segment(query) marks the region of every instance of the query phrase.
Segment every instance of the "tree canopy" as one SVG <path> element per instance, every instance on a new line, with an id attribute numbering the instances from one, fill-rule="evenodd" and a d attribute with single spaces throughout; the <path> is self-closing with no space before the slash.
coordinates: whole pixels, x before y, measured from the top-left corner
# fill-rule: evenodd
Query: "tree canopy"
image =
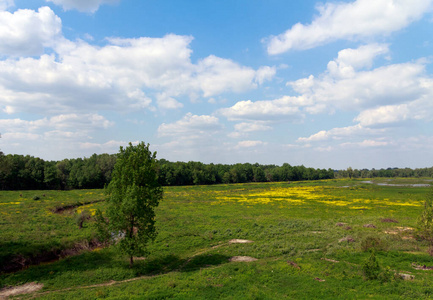
<path id="1" fill-rule="evenodd" d="M 156 235 L 155 224 L 155 214 L 154 210 L 162 199 L 163 191 L 158 181 L 157 168 L 156 152 L 152 153 L 149 149 L 149 146 L 142 142 L 135 146 L 130 143 L 126 148 L 120 147 L 120 149 L 110 182 L 106 189 L 107 196 L 106 227 L 111 235 L 118 238 L 118 243 L 121 250 L 129 256 L 131 267 L 133 263 L 133 256 L 142 255 L 146 254 L 146 246 L 149 241 L 154 239 Z M 99 220 L 102 221 L 101 214 L 99 211 Z"/>

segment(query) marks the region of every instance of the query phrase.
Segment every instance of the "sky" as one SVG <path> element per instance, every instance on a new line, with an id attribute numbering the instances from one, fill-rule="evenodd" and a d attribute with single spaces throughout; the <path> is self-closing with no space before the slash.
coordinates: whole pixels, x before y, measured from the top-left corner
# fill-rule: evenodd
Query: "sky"
<path id="1" fill-rule="evenodd" d="M 283 164 L 332 169 L 405 167 L 418 168 L 433 166 L 433 0 L 346 0 L 342 1 L 224 0 L 0 0 L 0 150 L 7 154 L 31 155 L 48 160 L 88 157 L 94 153 L 117 153 L 120 147 L 144 141 L 157 156 L 171 161 L 195 161 L 230 164 L 238 163 Z"/>

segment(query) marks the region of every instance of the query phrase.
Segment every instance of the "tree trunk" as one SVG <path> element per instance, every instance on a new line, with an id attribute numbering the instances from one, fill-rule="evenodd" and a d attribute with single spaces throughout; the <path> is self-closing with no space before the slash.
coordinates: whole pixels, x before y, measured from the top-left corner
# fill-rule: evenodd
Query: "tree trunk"
<path id="1" fill-rule="evenodd" d="M 130 256 L 130 268 L 134 267 L 133 266 L 133 256 Z"/>

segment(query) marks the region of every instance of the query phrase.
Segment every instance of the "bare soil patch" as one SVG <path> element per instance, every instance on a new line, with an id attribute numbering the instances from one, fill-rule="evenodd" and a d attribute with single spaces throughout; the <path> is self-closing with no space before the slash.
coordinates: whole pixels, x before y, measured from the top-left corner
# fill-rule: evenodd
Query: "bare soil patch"
<path id="1" fill-rule="evenodd" d="M 229 259 L 230 262 L 248 262 L 257 261 L 258 259 L 252 257 L 246 256 L 234 256 Z"/>
<path id="2" fill-rule="evenodd" d="M 229 244 L 241 244 L 248 243 L 252 243 L 254 242 L 250 240 L 240 239 L 233 239 L 229 241 Z"/>
<path id="3" fill-rule="evenodd" d="M 321 260 L 325 260 L 326 261 L 335 263 L 339 263 L 339 261 L 331 259 L 325 258 L 321 258 Z"/>
<path id="4" fill-rule="evenodd" d="M 412 267 L 417 270 L 433 270 L 433 266 L 419 265 L 418 265 L 414 263 L 412 263 Z"/>
<path id="5" fill-rule="evenodd" d="M 335 224 L 335 226 L 342 227 L 346 225 L 347 225 L 347 223 L 339 222 Z"/>
<path id="6" fill-rule="evenodd" d="M 300 270 L 301 268 L 299 265 L 292 261 L 288 261 L 288 264 L 293 267 Z"/>
<path id="7" fill-rule="evenodd" d="M 363 226 L 363 227 L 368 228 L 376 228 L 376 226 L 372 224 L 366 224 L 364 225 Z"/>
<path id="8" fill-rule="evenodd" d="M 345 242 L 349 242 L 347 243 L 351 242 L 355 242 L 355 241 L 352 237 L 348 236 L 349 237 L 345 237 L 339 240 L 338 242 L 340 243 Z"/>
<path id="9" fill-rule="evenodd" d="M 28 283 L 20 286 L 8 287 L 1 290 L 0 291 L 0 299 L 7 299 L 7 297 L 31 293 L 38 291 L 43 288 L 43 284 L 35 283 L 37 282 L 31 282 L 33 283 Z"/>
<path id="10" fill-rule="evenodd" d="M 389 218 L 384 218 L 380 220 L 381 222 L 388 223 L 399 223 L 397 220 Z"/>

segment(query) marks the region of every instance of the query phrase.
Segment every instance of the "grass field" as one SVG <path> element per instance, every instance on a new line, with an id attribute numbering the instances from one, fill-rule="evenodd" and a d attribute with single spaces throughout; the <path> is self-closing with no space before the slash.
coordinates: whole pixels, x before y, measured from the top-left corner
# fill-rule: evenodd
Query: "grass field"
<path id="1" fill-rule="evenodd" d="M 433 258 L 427 253 L 428 243 L 416 239 L 416 221 L 421 212 L 428 187 L 410 185 L 430 183 L 424 179 L 400 179 L 392 181 L 375 179 L 377 183 L 390 183 L 390 186 L 364 182 L 360 180 L 334 180 L 286 183 L 271 183 L 176 187 L 164 187 L 164 198 L 157 210 L 158 238 L 149 246 L 150 254 L 145 258 L 137 258 L 133 268 L 128 268 L 128 258 L 118 254 L 115 247 L 93 249 L 78 255 L 66 256 L 69 248 L 85 249 L 95 237 L 91 219 L 86 221 L 82 229 L 77 228 L 76 215 L 86 209 L 90 216 L 96 208 L 104 209 L 104 202 L 93 202 L 104 198 L 102 190 L 90 190 L 60 192 L 52 191 L 0 192 L 0 262 L 7 263 L 20 254 L 21 259 L 49 251 L 64 254 L 60 260 L 31 266 L 17 272 L 0 274 L 0 288 L 20 285 L 33 282 L 43 284 L 43 288 L 32 294 L 18 296 L 22 298 L 61 299 L 214 299 L 222 298 L 233 299 L 353 299 L 377 298 L 382 299 L 433 298 L 433 270 L 418 270 L 416 266 L 433 266 Z M 366 280 L 362 268 L 372 254 L 366 249 L 375 244 L 377 260 L 384 272 L 392 275 L 385 279 Z M 251 257 L 257 260 L 246 262 L 230 261 L 237 256 Z M 248 243 L 229 242 L 235 239 L 249 240 Z M 396 274 L 406 274 L 410 280 L 403 280 Z M 54 212 L 61 207 L 69 208 L 60 212 Z M 34 195 L 40 195 L 40 200 L 33 200 Z"/>

